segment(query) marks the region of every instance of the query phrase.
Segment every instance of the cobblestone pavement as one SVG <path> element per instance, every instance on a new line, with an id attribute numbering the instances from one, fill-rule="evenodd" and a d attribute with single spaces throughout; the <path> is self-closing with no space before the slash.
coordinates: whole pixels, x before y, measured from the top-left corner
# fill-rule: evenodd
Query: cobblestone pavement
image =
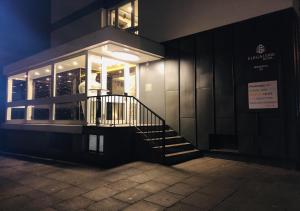
<path id="1" fill-rule="evenodd" d="M 227 211 L 244 210 L 254 211 L 261 210 L 265 211 L 272 210 L 300 210 L 300 172 L 255 164 L 205 157 L 170 167 L 144 162 L 135 162 L 106 170 L 94 167 L 66 164 L 45 164 L 0 156 L 0 210 L 42 210 L 46 211 L 57 210 L 131 210 L 136 211 L 159 210 L 180 210 L 184 211 L 195 210 L 199 211 L 206 210 Z"/>

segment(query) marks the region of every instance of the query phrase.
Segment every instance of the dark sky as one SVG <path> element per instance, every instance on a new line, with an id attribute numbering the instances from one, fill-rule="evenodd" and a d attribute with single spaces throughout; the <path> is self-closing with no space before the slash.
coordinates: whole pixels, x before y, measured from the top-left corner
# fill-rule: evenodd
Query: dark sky
<path id="1" fill-rule="evenodd" d="M 0 123 L 4 121 L 6 94 L 6 79 L 2 74 L 2 70 L 3 66 L 10 63 L 29 56 L 47 48 L 50 46 L 50 0 L 0 0 Z"/>
<path id="2" fill-rule="evenodd" d="M 0 67 L 24 57 L 29 56 L 42 50 L 49 47 L 50 42 L 49 38 L 50 20 L 50 0 L 0 0 Z"/>

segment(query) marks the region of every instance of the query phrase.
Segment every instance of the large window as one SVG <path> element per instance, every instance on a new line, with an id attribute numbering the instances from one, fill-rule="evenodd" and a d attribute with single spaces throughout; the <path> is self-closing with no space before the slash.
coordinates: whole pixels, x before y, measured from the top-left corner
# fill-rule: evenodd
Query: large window
<path id="1" fill-rule="evenodd" d="M 50 116 L 51 105 L 36 105 L 34 106 L 28 106 L 28 111 L 27 117 L 28 115 L 28 120 L 49 120 Z"/>
<path id="2" fill-rule="evenodd" d="M 129 1 L 128 1 L 124 4 L 110 10 L 109 9 L 108 16 L 108 23 L 109 25 L 117 27 L 121 29 L 125 29 L 135 33 L 138 34 L 138 29 L 137 31 L 138 23 L 138 0 L 131 0 Z"/>
<path id="3" fill-rule="evenodd" d="M 70 95 L 72 95 L 80 93 L 85 93 L 85 91 L 83 87 L 85 87 L 85 76 L 86 72 L 85 67 L 85 55 L 66 60 L 55 64 L 55 75 L 56 83 L 55 92 L 55 96 Z"/>
<path id="4" fill-rule="evenodd" d="M 7 110 L 7 120 L 24 120 L 25 118 L 25 106 L 19 106 L 17 107 L 8 107 Z"/>
<path id="5" fill-rule="evenodd" d="M 136 96 L 136 64 L 128 63 L 122 60 L 103 56 L 102 47 L 88 52 L 88 60 L 85 55 L 75 56 L 39 67 L 29 69 L 25 72 L 8 77 L 7 89 L 7 120 L 25 120 L 27 121 L 38 120 L 38 122 L 45 121 L 61 120 L 76 121 L 95 119 L 97 110 L 91 111 L 93 105 L 96 109 L 94 98 L 87 102 L 86 97 L 109 94 L 120 95 L 127 94 L 131 96 Z M 116 98 L 107 103 L 102 110 L 107 110 L 108 119 L 113 117 L 112 110 L 113 106 L 118 105 L 122 107 L 123 105 L 118 98 Z"/>
<path id="6" fill-rule="evenodd" d="M 8 77 L 8 82 L 7 87 L 8 93 L 7 98 L 7 102 L 11 102 L 16 101 L 26 100 L 27 92 L 27 77 L 26 73 L 22 73 L 20 74 Z"/>
<path id="7" fill-rule="evenodd" d="M 122 29 L 126 29 L 132 27 L 132 15 L 133 9 L 131 3 L 131 2 L 128 3 L 118 8 L 118 27 Z"/>
<path id="8" fill-rule="evenodd" d="M 84 118 L 83 111 L 82 107 L 84 102 L 74 102 L 72 103 L 59 103 L 55 104 L 55 120 L 83 120 Z"/>
<path id="9" fill-rule="evenodd" d="M 51 66 L 48 66 L 44 67 L 36 69 L 29 71 L 28 76 L 28 98 L 29 100 L 34 99 L 51 97 Z"/>

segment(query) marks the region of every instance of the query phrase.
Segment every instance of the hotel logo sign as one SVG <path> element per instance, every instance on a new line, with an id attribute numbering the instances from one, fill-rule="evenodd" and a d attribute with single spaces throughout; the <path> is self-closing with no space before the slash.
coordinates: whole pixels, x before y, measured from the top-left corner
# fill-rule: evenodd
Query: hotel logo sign
<path id="1" fill-rule="evenodd" d="M 269 52 L 267 48 L 262 44 L 260 44 L 256 46 L 256 54 L 254 55 L 248 56 L 247 60 L 253 64 L 252 67 L 253 65 L 254 70 L 261 71 L 263 71 L 269 68 L 270 66 L 270 62 L 274 60 L 276 56 L 276 53 L 274 52 Z"/>
<path id="2" fill-rule="evenodd" d="M 256 47 L 256 53 L 258 54 L 262 54 L 266 52 L 266 49 L 264 45 L 260 44 Z"/>

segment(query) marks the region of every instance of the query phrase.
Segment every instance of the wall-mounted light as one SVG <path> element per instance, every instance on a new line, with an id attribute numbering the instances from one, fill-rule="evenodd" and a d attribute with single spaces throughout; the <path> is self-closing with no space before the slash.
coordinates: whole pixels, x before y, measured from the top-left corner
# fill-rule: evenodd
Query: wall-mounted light
<path id="1" fill-rule="evenodd" d="M 114 51 L 116 52 L 112 52 L 111 55 L 116 58 L 118 59 L 130 61 L 135 62 L 135 61 L 139 61 L 140 58 L 136 55 L 124 52 L 118 51 Z"/>

